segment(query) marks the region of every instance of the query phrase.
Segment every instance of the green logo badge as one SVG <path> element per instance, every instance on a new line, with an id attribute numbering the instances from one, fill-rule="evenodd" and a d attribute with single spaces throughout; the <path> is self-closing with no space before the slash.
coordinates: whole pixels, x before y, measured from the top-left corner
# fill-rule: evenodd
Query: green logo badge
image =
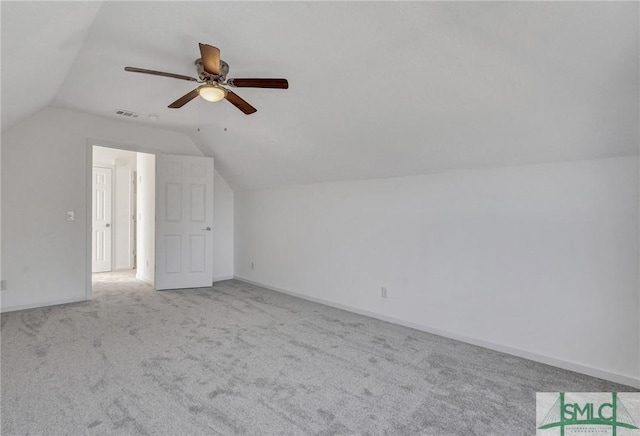
<path id="1" fill-rule="evenodd" d="M 537 405 L 537 435 L 551 436 L 556 435 L 610 435 L 614 436 L 635 435 L 640 436 L 640 431 L 637 422 L 640 417 L 640 393 L 561 393 L 537 393 L 536 401 Z"/>

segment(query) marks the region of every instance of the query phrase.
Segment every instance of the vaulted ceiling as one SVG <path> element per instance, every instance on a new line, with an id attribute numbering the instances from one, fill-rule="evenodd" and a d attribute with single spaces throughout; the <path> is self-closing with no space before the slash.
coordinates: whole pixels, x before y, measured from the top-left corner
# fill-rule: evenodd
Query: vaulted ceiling
<path id="1" fill-rule="evenodd" d="M 412 175 L 463 168 L 523 164 L 637 154 L 639 138 L 639 3 L 633 2 L 79 2 L 2 2 L 2 127 L 7 128 L 48 104 L 112 118 L 115 108 L 134 111 L 142 115 L 131 122 L 152 124 L 148 114 L 158 114 L 157 127 L 187 133 L 205 154 L 216 157 L 216 165 L 233 188 L 242 189 L 295 184 Z M 166 106 L 196 86 L 192 82 L 124 72 L 125 65 L 196 76 L 193 61 L 199 57 L 198 41 L 217 46 L 230 66 L 230 77 L 287 77 L 289 90 L 235 89 L 259 111 L 247 117 L 227 102 L 208 103 L 198 98 L 177 111 Z"/>

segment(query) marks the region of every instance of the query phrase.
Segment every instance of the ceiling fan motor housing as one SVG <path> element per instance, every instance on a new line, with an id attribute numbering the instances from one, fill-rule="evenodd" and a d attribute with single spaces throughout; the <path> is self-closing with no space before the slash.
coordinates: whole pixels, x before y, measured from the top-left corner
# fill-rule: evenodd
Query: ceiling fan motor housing
<path id="1" fill-rule="evenodd" d="M 201 57 L 195 61 L 196 68 L 198 73 L 198 77 L 205 82 L 213 82 L 223 84 L 226 82 L 226 78 L 229 71 L 229 66 L 224 60 L 220 60 L 220 75 L 211 74 L 204 70 L 203 63 Z"/>

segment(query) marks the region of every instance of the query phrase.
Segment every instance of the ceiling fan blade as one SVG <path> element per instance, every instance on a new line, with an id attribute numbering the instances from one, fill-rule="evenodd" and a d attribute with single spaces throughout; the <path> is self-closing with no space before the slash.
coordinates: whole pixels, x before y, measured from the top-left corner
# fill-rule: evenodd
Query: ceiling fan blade
<path id="1" fill-rule="evenodd" d="M 205 71 L 211 74 L 218 75 L 220 74 L 220 50 L 213 46 L 205 44 L 199 43 L 199 47 L 200 49 L 203 66 Z"/>
<path id="2" fill-rule="evenodd" d="M 133 67 L 125 67 L 124 70 L 130 72 L 134 72 L 154 75 L 167 77 L 197 82 L 198 79 L 188 76 L 151 70 Z"/>
<path id="3" fill-rule="evenodd" d="M 181 97 L 168 106 L 168 108 L 180 108 L 195 98 L 199 95 L 198 90 L 199 89 L 195 89 Z"/>
<path id="4" fill-rule="evenodd" d="M 288 89 L 288 83 L 287 79 L 279 78 L 239 78 L 235 79 L 229 79 L 228 84 L 232 86 L 239 87 L 268 88 Z"/>
<path id="5" fill-rule="evenodd" d="M 256 112 L 258 110 L 252 106 L 247 102 L 236 94 L 229 90 L 228 90 L 225 99 L 231 103 L 239 109 L 244 113 L 248 115 Z"/>

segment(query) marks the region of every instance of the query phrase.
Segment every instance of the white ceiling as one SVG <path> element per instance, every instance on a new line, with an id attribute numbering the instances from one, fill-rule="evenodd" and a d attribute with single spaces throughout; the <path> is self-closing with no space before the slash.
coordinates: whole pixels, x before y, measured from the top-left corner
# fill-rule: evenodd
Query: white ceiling
<path id="1" fill-rule="evenodd" d="M 96 2 L 59 3 L 55 2 L 22 2 L 2 1 L 0 4 L 2 16 L 1 27 L 1 59 L 2 129 L 12 125 L 51 103 L 67 74 L 84 42 L 88 31 L 100 7 L 100 3 Z"/>
<path id="2" fill-rule="evenodd" d="M 146 114 L 159 114 L 158 126 L 187 132 L 206 155 L 216 156 L 218 169 L 235 189 L 409 175 L 456 169 L 638 154 L 639 136 L 639 4 L 635 2 L 116 2 L 82 4 L 78 2 L 37 4 L 2 2 L 2 111 L 4 128 L 46 104 L 112 117 L 116 107 L 146 115 L 133 122 L 151 123 Z M 229 77 L 287 77 L 290 90 L 246 89 L 234 90 L 259 110 L 251 116 L 244 115 L 227 102 L 207 103 L 198 98 L 177 111 L 165 106 L 196 86 L 187 81 L 123 72 L 125 65 L 195 76 L 193 61 L 199 56 L 198 41 L 218 46 L 231 69 Z M 39 92 L 24 92 L 37 83 Z"/>

